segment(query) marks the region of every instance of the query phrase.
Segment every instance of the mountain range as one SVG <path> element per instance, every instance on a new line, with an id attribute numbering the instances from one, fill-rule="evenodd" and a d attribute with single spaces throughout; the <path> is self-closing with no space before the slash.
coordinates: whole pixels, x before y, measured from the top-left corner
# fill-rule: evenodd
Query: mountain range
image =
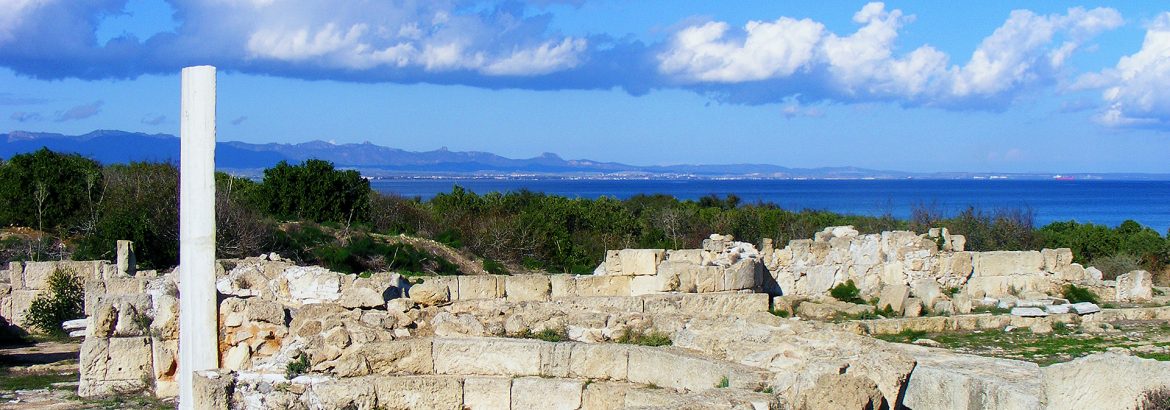
<path id="1" fill-rule="evenodd" d="M 587 160 L 565 160 L 556 154 L 548 153 L 525 159 L 513 159 L 486 152 L 438 150 L 418 152 L 376 145 L 368 142 L 359 144 L 338 144 L 322 141 L 313 141 L 293 144 L 277 143 L 257 144 L 234 141 L 224 141 L 216 143 L 216 163 L 218 169 L 245 174 L 255 174 L 282 161 L 296 163 L 309 159 L 320 159 L 333 162 L 337 167 L 356 169 L 368 176 L 499 176 L 624 177 L 770 178 L 851 179 L 933 178 L 946 179 L 988 177 L 1002 174 L 978 173 L 916 173 L 867 169 L 854 167 L 794 168 L 765 164 L 692 165 L 687 164 L 643 166 Z M 180 138 L 166 134 L 150 134 L 113 130 L 98 130 L 81 135 L 66 135 L 53 133 L 14 131 L 0 135 L 0 158 L 34 151 L 44 147 L 54 151 L 76 153 L 104 163 L 124 163 L 136 161 L 179 161 Z M 1170 175 L 1136 174 L 1109 174 L 1108 179 L 1170 179 Z M 1013 178 L 1053 178 L 1052 174 L 1012 174 Z M 1101 175 L 1071 175 L 1075 178 L 1101 178 Z"/>

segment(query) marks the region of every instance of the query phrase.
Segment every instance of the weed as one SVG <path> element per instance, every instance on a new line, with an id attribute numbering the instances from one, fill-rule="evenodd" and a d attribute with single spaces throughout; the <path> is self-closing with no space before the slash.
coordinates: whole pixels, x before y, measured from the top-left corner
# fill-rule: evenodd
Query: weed
<path id="1" fill-rule="evenodd" d="M 482 262 L 483 269 L 490 274 L 497 275 L 510 275 L 509 270 L 501 263 L 493 259 L 489 258 L 484 258 Z"/>
<path id="2" fill-rule="evenodd" d="M 560 342 L 568 339 L 566 329 L 556 329 L 546 328 L 533 334 L 533 338 L 548 342 Z"/>
<path id="3" fill-rule="evenodd" d="M 787 318 L 791 316 L 791 312 L 787 310 L 783 309 L 778 309 L 772 308 L 768 310 L 770 311 L 769 312 L 774 315 L 783 318 Z"/>
<path id="4" fill-rule="evenodd" d="M 50 335 L 59 336 L 66 335 L 60 325 L 65 321 L 83 317 L 84 289 L 80 278 L 71 271 L 59 268 L 53 271 L 47 279 L 48 292 L 37 297 L 30 305 L 25 319 L 26 323 Z"/>
<path id="5" fill-rule="evenodd" d="M 77 373 L 69 374 L 50 374 L 36 373 L 26 374 L 5 372 L 0 374 L 0 391 L 30 390 L 51 388 L 52 384 L 63 382 L 77 381 L 79 376 Z"/>
<path id="6" fill-rule="evenodd" d="M 1170 387 L 1163 386 L 1144 392 L 1140 398 L 1137 409 L 1142 410 L 1160 410 L 1170 408 Z"/>
<path id="7" fill-rule="evenodd" d="M 1098 296 L 1091 290 L 1087 288 L 1079 287 L 1073 284 L 1067 284 L 1062 289 L 1062 294 L 1064 298 L 1069 300 L 1070 303 L 1090 302 L 1095 304 L 1099 302 Z"/>
<path id="8" fill-rule="evenodd" d="M 860 291 L 851 279 L 845 282 L 837 285 L 830 289 L 830 295 L 834 298 L 841 301 L 852 303 L 863 304 L 864 300 L 860 298 Z"/>
<path id="9" fill-rule="evenodd" d="M 773 394 L 774 390 L 773 387 L 769 386 L 765 388 L 760 392 L 767 394 Z"/>
<path id="10" fill-rule="evenodd" d="M 729 379 L 727 376 L 723 376 L 720 381 L 717 385 L 714 386 L 717 388 L 728 388 L 730 385 Z"/>
<path id="11" fill-rule="evenodd" d="M 286 375 L 288 379 L 292 379 L 306 372 L 310 369 L 310 363 L 308 355 L 303 352 L 299 352 L 296 360 L 289 362 L 286 368 Z"/>
<path id="12" fill-rule="evenodd" d="M 875 335 L 876 338 L 890 342 L 901 343 L 909 343 L 919 339 L 924 338 L 927 334 L 927 332 L 907 329 L 898 333 L 881 335 Z"/>
<path id="13" fill-rule="evenodd" d="M 619 343 L 656 347 L 661 346 L 667 346 L 672 344 L 669 334 L 661 331 L 653 330 L 648 332 L 641 330 L 627 329 L 616 341 Z"/>

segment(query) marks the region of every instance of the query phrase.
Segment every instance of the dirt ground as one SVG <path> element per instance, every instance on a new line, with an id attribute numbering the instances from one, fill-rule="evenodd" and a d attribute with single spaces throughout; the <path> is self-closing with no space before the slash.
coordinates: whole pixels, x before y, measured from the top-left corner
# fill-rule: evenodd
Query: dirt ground
<path id="1" fill-rule="evenodd" d="M 41 341 L 20 345 L 0 345 L 0 410 L 50 409 L 55 410 L 94 409 L 149 409 L 174 408 L 170 404 L 153 398 L 141 396 L 128 396 L 94 399 L 84 399 L 77 396 L 78 378 L 78 361 L 80 340 L 59 341 Z"/>

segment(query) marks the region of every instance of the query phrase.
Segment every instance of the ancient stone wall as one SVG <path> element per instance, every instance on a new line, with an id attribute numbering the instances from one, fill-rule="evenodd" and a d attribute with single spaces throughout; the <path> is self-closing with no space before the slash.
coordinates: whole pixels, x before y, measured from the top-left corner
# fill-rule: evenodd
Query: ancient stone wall
<path id="1" fill-rule="evenodd" d="M 72 272 L 84 280 L 112 275 L 117 272 L 117 266 L 105 261 L 47 261 L 45 262 L 10 262 L 7 270 L 0 270 L 0 315 L 7 323 L 19 326 L 25 326 L 25 316 L 29 307 L 34 300 L 47 289 L 47 280 L 54 271 L 60 269 Z"/>

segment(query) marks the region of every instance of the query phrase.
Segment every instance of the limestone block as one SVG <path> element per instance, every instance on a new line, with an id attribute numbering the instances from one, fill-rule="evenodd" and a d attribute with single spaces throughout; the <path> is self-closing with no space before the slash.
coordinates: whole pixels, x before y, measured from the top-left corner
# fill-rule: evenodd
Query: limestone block
<path id="1" fill-rule="evenodd" d="M 956 313 L 953 302 L 948 300 L 939 300 L 931 307 L 931 313 L 937 314 L 948 315 L 952 315 Z"/>
<path id="2" fill-rule="evenodd" d="M 549 343 L 541 346 L 541 368 L 540 375 L 543 377 L 554 377 L 561 378 L 568 377 L 570 371 L 572 347 L 577 343 L 564 343 Z"/>
<path id="3" fill-rule="evenodd" d="M 934 306 L 934 304 L 942 295 L 942 290 L 936 281 L 929 278 L 913 281 L 911 285 L 913 295 L 921 300 L 924 305 L 929 306 Z"/>
<path id="4" fill-rule="evenodd" d="M 468 377 L 464 380 L 463 389 L 463 407 L 470 410 L 490 410 L 511 408 L 511 393 L 512 377 Z"/>
<path id="5" fill-rule="evenodd" d="M 756 259 L 742 259 L 726 269 L 724 272 L 724 279 L 723 290 L 745 290 L 762 288 L 763 283 L 762 278 L 763 271 L 762 266 Z"/>
<path id="6" fill-rule="evenodd" d="M 1011 313 L 1013 316 L 1028 317 L 1045 317 L 1049 315 L 1043 308 L 1031 307 L 1016 307 L 1011 309 Z"/>
<path id="7" fill-rule="evenodd" d="M 14 290 L 20 290 L 25 289 L 23 278 L 23 271 L 24 263 L 14 261 L 9 263 L 8 268 L 6 271 L 8 275 L 8 281 Z"/>
<path id="8" fill-rule="evenodd" d="M 625 346 L 614 344 L 572 344 L 568 377 L 576 378 L 617 380 L 622 381 L 627 380 L 627 368 L 629 357 L 629 349 Z"/>
<path id="9" fill-rule="evenodd" d="M 518 409 L 574 410 L 580 408 L 584 381 L 568 379 L 552 379 L 532 377 L 525 377 L 512 380 L 511 403 L 511 408 Z"/>
<path id="10" fill-rule="evenodd" d="M 820 302 L 807 301 L 800 304 L 796 310 L 796 314 L 803 318 L 822 320 L 828 320 L 840 316 L 850 315 L 854 316 L 866 313 L 874 313 L 874 307 L 867 305 L 861 305 L 828 299 Z"/>
<path id="11" fill-rule="evenodd" d="M 1103 278 L 1103 272 L 1098 269 L 1099 268 L 1093 267 L 1085 268 L 1085 272 L 1088 277 L 1093 280 L 1097 281 L 1101 281 Z"/>
<path id="12" fill-rule="evenodd" d="M 370 378 L 345 378 L 324 381 L 324 382 L 311 384 L 305 394 L 301 396 L 301 401 L 311 408 L 332 409 L 373 409 L 380 405 L 380 393 L 376 389 L 382 385 L 381 380 L 375 381 Z M 384 409 L 391 406 L 383 406 Z"/>
<path id="13" fill-rule="evenodd" d="M 1071 305 L 1067 304 L 1063 304 L 1061 305 L 1048 305 L 1044 307 L 1045 312 L 1052 314 L 1068 314 L 1071 308 Z"/>
<path id="14" fill-rule="evenodd" d="M 659 314 L 676 314 L 697 317 L 713 317 L 731 315 L 745 316 L 759 312 L 767 312 L 769 305 L 769 298 L 767 294 L 759 293 L 712 293 L 710 294 L 684 294 L 654 295 L 645 297 L 644 311 Z"/>
<path id="15" fill-rule="evenodd" d="M 697 357 L 672 349 L 637 347 L 631 347 L 629 353 L 628 373 L 627 377 L 630 382 L 656 385 L 662 387 L 698 391 L 709 389 L 719 385 L 723 378 L 728 378 L 731 387 L 753 390 L 762 386 L 765 376 L 762 371 L 736 364 Z"/>
<path id="16" fill-rule="evenodd" d="M 666 251 L 666 260 L 672 262 L 687 263 L 697 265 L 701 263 L 703 259 L 703 249 L 684 249 L 682 250 L 672 250 Z"/>
<path id="17" fill-rule="evenodd" d="M 1043 274 L 1045 262 L 1043 257 L 1039 251 L 995 251 L 991 252 L 973 252 L 973 277 L 1006 276 Z"/>
<path id="18" fill-rule="evenodd" d="M 620 271 L 607 270 L 607 274 L 612 275 L 634 276 L 637 275 L 656 275 L 658 264 L 662 262 L 665 258 L 665 249 L 624 249 L 617 252 L 617 256 L 620 260 Z M 607 263 L 609 258 L 612 254 L 607 254 Z"/>
<path id="19" fill-rule="evenodd" d="M 437 339 L 433 341 L 434 373 L 439 374 L 531 376 L 541 375 L 542 351 L 550 349 L 551 343 L 532 340 L 492 338 L 478 338 L 474 339 Z"/>
<path id="20" fill-rule="evenodd" d="M 372 308 L 384 306 L 385 302 L 382 292 L 368 287 L 351 286 L 342 292 L 338 302 L 343 307 L 352 309 L 355 308 Z"/>
<path id="21" fill-rule="evenodd" d="M 639 296 L 660 293 L 666 291 L 662 285 L 662 281 L 659 276 L 634 276 L 630 282 L 630 296 Z"/>
<path id="22" fill-rule="evenodd" d="M 163 340 L 152 337 L 151 346 L 152 365 L 153 375 L 155 380 L 173 381 L 175 380 L 178 363 L 177 357 L 178 351 L 178 340 Z"/>
<path id="23" fill-rule="evenodd" d="M 505 293 L 509 302 L 542 301 L 546 301 L 550 299 L 551 295 L 551 282 L 548 275 L 539 274 L 535 275 L 515 275 L 504 277 Z"/>
<path id="24" fill-rule="evenodd" d="M 882 290 L 879 299 L 878 306 L 884 309 L 885 306 L 890 306 L 895 313 L 900 315 L 904 310 L 909 298 L 910 288 L 905 285 L 894 284 L 885 286 Z"/>
<path id="25" fill-rule="evenodd" d="M 906 348 L 912 351 L 917 363 L 906 384 L 902 403 L 906 408 L 919 409 L 1042 409 L 1045 401 L 1045 393 L 1039 366 L 1032 363 L 959 354 L 916 347 Z"/>
<path id="26" fill-rule="evenodd" d="M 252 351 L 250 345 L 243 344 L 233 346 L 223 353 L 221 360 L 221 365 L 227 369 L 237 371 L 246 369 L 250 366 Z"/>
<path id="27" fill-rule="evenodd" d="M 1066 282 L 1076 282 L 1083 281 L 1090 278 L 1085 269 L 1081 264 L 1076 263 L 1072 263 L 1057 273 L 1059 279 Z"/>
<path id="28" fill-rule="evenodd" d="M 551 298 L 555 299 L 560 298 L 574 297 L 578 296 L 576 276 L 568 274 L 558 274 L 556 275 L 550 275 Z"/>
<path id="29" fill-rule="evenodd" d="M 40 295 L 41 291 L 37 290 L 13 290 L 8 298 L 11 323 L 18 326 L 23 326 L 26 324 L 24 320 L 28 310 L 34 300 Z"/>
<path id="30" fill-rule="evenodd" d="M 801 409 L 878 409 L 890 407 L 883 397 L 876 383 L 868 378 L 845 374 L 830 374 L 821 375 L 812 388 L 802 393 L 799 400 Z"/>
<path id="31" fill-rule="evenodd" d="M 459 299 L 457 282 L 452 278 L 435 277 L 437 278 L 427 278 L 421 283 L 415 284 L 408 289 L 408 296 L 415 302 L 421 305 L 428 306 L 445 303 Z"/>
<path id="32" fill-rule="evenodd" d="M 103 280 L 105 288 L 105 293 L 109 295 L 129 295 L 140 294 L 146 291 L 147 278 L 127 276 L 114 276 Z"/>
<path id="33" fill-rule="evenodd" d="M 1071 249 L 1067 248 L 1059 248 L 1055 249 L 1043 249 L 1040 251 L 1043 259 L 1044 259 L 1044 270 L 1051 273 L 1057 273 L 1065 271 L 1071 264 L 1073 260 L 1073 255 Z"/>
<path id="34" fill-rule="evenodd" d="M 504 298 L 505 288 L 505 283 L 500 276 L 492 275 L 461 275 L 456 277 L 458 284 L 458 300 L 487 299 Z"/>
<path id="35" fill-rule="evenodd" d="M 23 271 L 23 277 L 21 283 L 21 289 L 33 289 L 38 290 L 46 288 L 48 278 L 58 267 L 58 262 L 26 262 Z"/>
<path id="36" fill-rule="evenodd" d="M 908 317 L 917 317 L 921 316 L 924 308 L 922 300 L 918 298 L 908 298 L 906 301 L 903 312 L 903 316 Z"/>
<path id="37" fill-rule="evenodd" d="M 431 376 L 379 376 L 372 379 L 378 400 L 377 404 L 380 408 L 393 409 L 441 409 L 462 410 L 464 399 L 463 385 L 460 379 L 455 377 Z"/>
<path id="38" fill-rule="evenodd" d="M 1102 312 L 1099 306 L 1090 302 L 1078 302 L 1070 305 L 1070 310 L 1078 315 L 1082 315 L 1095 313 Z"/>
<path id="39" fill-rule="evenodd" d="M 629 384 L 623 383 L 593 381 L 584 386 L 582 397 L 581 410 L 603 410 L 629 408 L 626 399 L 626 394 L 631 388 Z"/>
<path id="40" fill-rule="evenodd" d="M 104 339 L 91 337 L 82 342 L 79 369 L 83 379 L 99 381 L 139 381 L 153 379 L 152 354 L 149 337 L 116 338 Z"/>
<path id="41" fill-rule="evenodd" d="M 583 297 L 594 296 L 629 296 L 630 292 L 632 277 L 628 276 L 602 276 L 586 275 L 586 276 L 576 276 L 576 294 Z"/>
<path id="42" fill-rule="evenodd" d="M 196 409 L 219 410 L 229 410 L 231 400 L 231 392 L 235 377 L 234 372 L 219 370 L 202 370 L 194 372 L 192 380 L 194 393 L 192 408 Z"/>
<path id="43" fill-rule="evenodd" d="M 961 314 L 968 314 L 973 310 L 974 306 L 972 299 L 969 295 L 963 293 L 959 293 L 952 296 L 952 301 L 954 305 L 955 312 Z"/>
<path id="44" fill-rule="evenodd" d="M 341 285 L 341 274 L 319 267 L 311 267 L 293 266 L 284 270 L 281 275 L 282 281 L 287 287 L 287 296 L 294 301 L 302 304 L 317 303 L 325 301 L 335 301 L 340 297 Z"/>
<path id="45" fill-rule="evenodd" d="M 1113 408 L 1128 408 L 1137 404 L 1141 396 L 1145 392 L 1170 385 L 1170 363 L 1113 353 L 1099 353 L 1077 359 L 1070 362 L 1057 364 L 1043 368 L 1043 379 L 1047 394 L 1049 409 L 1094 408 L 1098 409 Z"/>
<path id="46" fill-rule="evenodd" d="M 1151 300 L 1153 296 L 1152 289 L 1152 276 L 1149 272 L 1142 270 L 1135 270 L 1118 276 L 1116 283 L 1117 294 L 1115 299 L 1119 302 L 1146 302 Z"/>
<path id="47" fill-rule="evenodd" d="M 483 324 L 475 315 L 468 313 L 463 313 L 453 314 L 447 311 L 444 311 L 437 314 L 432 320 L 432 326 L 437 337 L 465 337 L 469 336 L 476 337 L 485 335 L 485 328 Z"/>
<path id="48" fill-rule="evenodd" d="M 965 250 L 966 239 L 964 235 L 949 235 L 947 242 L 947 246 L 953 251 L 957 252 L 961 252 Z"/>
<path id="49" fill-rule="evenodd" d="M 836 284 L 841 277 L 840 265 L 824 265 L 822 266 L 811 266 L 802 268 L 798 271 L 801 275 L 797 280 L 794 293 L 796 294 L 812 296 L 825 294 Z"/>

